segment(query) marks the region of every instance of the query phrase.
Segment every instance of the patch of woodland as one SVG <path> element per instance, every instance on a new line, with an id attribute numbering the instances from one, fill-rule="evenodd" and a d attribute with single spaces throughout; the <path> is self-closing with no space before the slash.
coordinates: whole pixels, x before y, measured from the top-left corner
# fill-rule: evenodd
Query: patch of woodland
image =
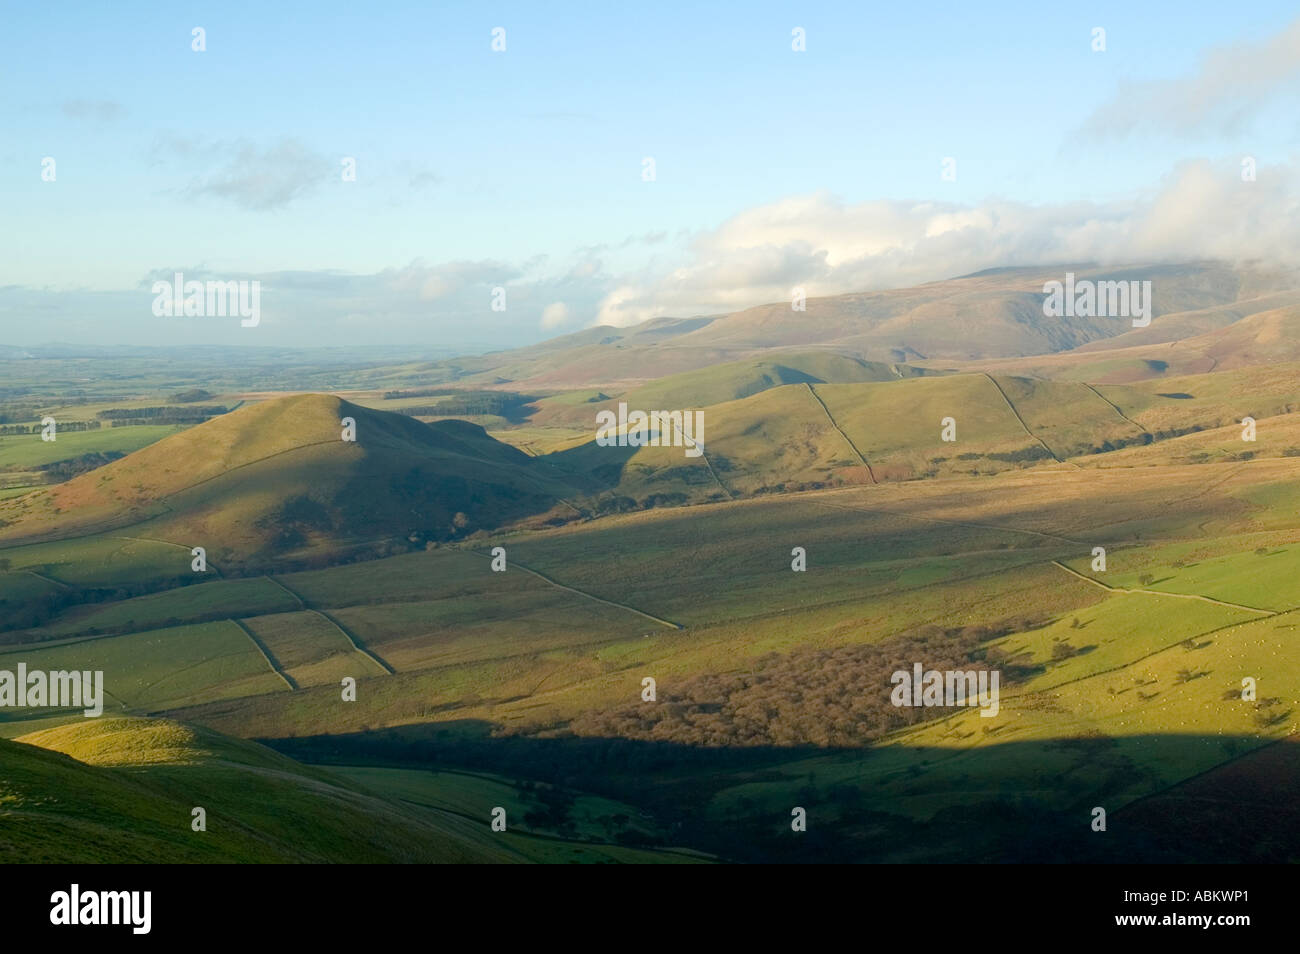
<path id="1" fill-rule="evenodd" d="M 633 739 L 698 746 L 810 746 L 835 748 L 864 746 L 899 728 L 952 714 L 957 707 L 897 707 L 891 701 L 893 673 L 921 664 L 925 670 L 1000 671 L 1000 687 L 1012 685 L 1041 670 L 1025 653 L 1010 655 L 987 644 L 992 640 L 1045 625 L 1046 619 L 1015 617 L 992 624 L 945 628 L 926 624 L 878 643 L 841 646 L 831 649 L 800 649 L 786 654 L 770 653 L 756 659 L 747 671 L 706 673 L 657 686 L 657 700 L 586 713 L 571 721 L 567 729 L 577 736 Z"/>

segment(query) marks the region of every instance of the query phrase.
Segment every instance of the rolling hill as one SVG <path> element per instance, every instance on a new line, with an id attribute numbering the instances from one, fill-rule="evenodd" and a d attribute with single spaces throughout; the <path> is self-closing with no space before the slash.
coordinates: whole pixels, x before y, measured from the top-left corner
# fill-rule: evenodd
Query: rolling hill
<path id="1" fill-rule="evenodd" d="M 1238 765 L 1279 772 L 1295 758 L 1279 741 L 1295 735 L 1296 494 L 1300 488 L 1300 367 L 1289 343 L 1298 312 L 1280 277 L 1249 269 L 1197 263 L 1076 272 L 1160 281 L 1155 323 L 1130 332 L 1112 320 L 1045 321 L 1033 298 L 1051 269 L 1005 269 L 912 289 L 810 300 L 806 315 L 776 304 L 731 315 L 583 331 L 534 348 L 395 371 L 539 396 L 490 432 L 459 420 L 423 422 L 322 393 L 267 399 L 166 438 L 58 486 L 0 504 L 0 665 L 104 670 L 109 716 L 94 724 L 61 712 L 0 712 L 1 759 L 0 851 L 71 860 L 79 832 L 88 851 L 183 860 L 702 860 L 701 852 L 733 860 L 1114 860 L 1128 850 L 1207 861 L 1196 840 L 1215 813 L 1200 809 L 1175 822 L 1160 810 L 1179 795 L 1247 784 Z M 885 700 L 890 669 L 919 660 L 998 668 L 1006 676 L 998 719 L 963 710 L 902 714 Z M 704 412 L 703 449 L 596 446 L 595 413 L 619 405 Z M 1216 858 L 1288 858 L 1295 832 L 1251 839 L 1267 812 L 1255 804 L 1237 850 L 1214 839 Z M 1088 841 L 1088 810 L 1103 803 L 1124 838 Z M 189 571 L 189 546 L 206 545 L 214 570 L 199 583 Z M 511 832 L 489 834 L 483 818 L 494 805 L 510 805 Z M 790 840 L 790 805 L 809 808 L 811 837 Z M 194 841 L 188 811 L 207 806 L 213 839 Z M 316 814 L 324 826 L 300 844 L 291 833 Z M 339 682 L 355 677 L 357 700 L 340 704 Z M 62 800 L 57 785 L 90 793 L 84 803 Z M 1257 418 L 1257 440 L 1241 440 L 1243 416 Z M 341 418 L 355 419 L 357 441 L 340 440 Z M 1259 698 L 1242 697 L 1243 677 L 1259 679 Z M 357 399 L 409 410 L 383 393 Z"/>
<path id="2" fill-rule="evenodd" d="M 474 828 L 458 818 L 426 812 L 380 797 L 341 777 L 299 764 L 260 745 L 226 737 L 207 729 L 158 720 L 104 718 L 52 728 L 0 744 L 5 779 L 0 784 L 0 858 L 9 863 L 443 862 L 447 863 L 524 861 L 524 857 L 492 837 L 485 824 Z M 196 832 L 191 829 L 193 807 L 205 808 L 207 831 Z"/>
<path id="3" fill-rule="evenodd" d="M 526 390 L 627 389 L 670 375 L 763 356 L 767 352 L 816 347 L 867 360 L 895 364 L 920 362 L 941 367 L 969 360 L 991 361 L 1057 353 L 1114 342 L 1120 348 L 1143 343 L 1163 343 L 1212 331 L 1256 312 L 1295 304 L 1300 297 L 1300 278 L 1286 271 L 1212 262 L 1105 267 L 1085 264 L 1000 269 L 904 289 L 823 296 L 810 287 L 805 312 L 794 312 L 789 301 L 761 305 L 730 314 L 683 319 L 657 318 L 628 328 L 594 327 L 529 347 L 425 365 L 420 371 L 427 381 L 491 387 L 506 385 Z M 1126 319 L 1111 317 L 1048 317 L 1043 314 L 1044 282 L 1061 279 L 1070 271 L 1081 281 L 1152 281 L 1154 322 L 1139 334 Z"/>
<path id="4" fill-rule="evenodd" d="M 543 519 L 568 510 L 561 499 L 573 490 L 537 461 L 487 435 L 483 428 L 457 420 L 425 424 L 400 415 L 370 410 L 328 395 L 301 395 L 262 402 L 186 430 L 66 483 L 0 504 L 0 540 L 7 544 L 133 527 L 139 536 L 206 548 L 213 562 L 259 562 L 290 552 L 393 537 L 430 541 L 446 540 L 529 517 Z M 341 439 L 343 418 L 355 420 L 355 442 Z"/>

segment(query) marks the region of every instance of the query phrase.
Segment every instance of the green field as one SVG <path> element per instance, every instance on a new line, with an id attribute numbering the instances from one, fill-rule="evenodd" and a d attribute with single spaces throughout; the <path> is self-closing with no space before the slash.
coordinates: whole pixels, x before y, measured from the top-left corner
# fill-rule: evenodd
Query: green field
<path id="1" fill-rule="evenodd" d="M 1086 838 L 1089 810 L 1104 804 L 1137 856 L 1158 860 L 1171 839 L 1195 845 L 1198 832 L 1141 813 L 1148 800 L 1201 785 L 1295 733 L 1300 673 L 1292 660 L 1300 592 L 1295 503 L 1300 483 L 1300 414 L 1290 366 L 1105 383 L 1087 376 L 909 366 L 825 351 L 786 350 L 673 370 L 648 381 L 570 388 L 508 384 L 538 398 L 511 420 L 423 422 L 382 410 L 432 402 L 419 396 L 385 400 L 383 390 L 424 385 L 420 363 L 355 373 L 349 396 L 246 394 L 241 410 L 168 436 L 125 427 L 143 441 L 129 456 L 32 494 L 0 500 L 0 669 L 103 671 L 105 717 L 48 708 L 0 710 L 1 756 L 16 769 L 0 787 L 0 855 L 66 859 L 60 840 L 70 829 L 93 831 L 102 851 L 180 860 L 472 860 L 521 862 L 952 861 L 1123 860 L 1124 851 Z M 915 664 L 993 669 L 1003 676 L 995 718 L 967 708 L 905 709 L 889 704 L 890 674 Z M 677 447 L 598 447 L 593 414 L 622 400 L 644 409 L 701 407 L 706 420 L 701 457 Z M 221 838 L 191 840 L 186 805 L 206 802 Z M 5 466 L 34 467 L 51 459 L 31 440 Z M 50 795 L 57 779 L 91 793 L 77 805 Z M 294 842 L 292 826 L 318 814 L 325 821 L 309 840 Z M 792 838 L 790 811 L 808 810 L 808 837 Z M 1242 415 L 1257 416 L 1258 440 L 1240 441 Z M 340 440 L 341 417 L 355 418 L 358 441 Z M 571 359 L 603 346 L 579 334 Z M 208 570 L 191 569 L 194 546 L 206 548 Z M 496 807 L 511 819 L 504 833 L 489 827 Z"/>
<path id="2" fill-rule="evenodd" d="M 180 431 L 181 427 L 169 425 L 142 425 L 127 427 L 102 427 L 95 430 L 58 432 L 54 441 L 45 442 L 40 434 L 16 435 L 0 435 L 0 470 L 32 470 L 40 466 L 77 457 L 81 455 L 111 451 L 129 453 L 140 449 Z"/>

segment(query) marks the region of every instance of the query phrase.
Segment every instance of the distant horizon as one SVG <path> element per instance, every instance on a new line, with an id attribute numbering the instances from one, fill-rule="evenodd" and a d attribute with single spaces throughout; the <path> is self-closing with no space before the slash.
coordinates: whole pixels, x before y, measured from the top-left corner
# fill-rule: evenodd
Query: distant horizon
<path id="1" fill-rule="evenodd" d="M 650 18 L 627 11 L 538 10 L 510 2 L 492 12 L 401 3 L 357 17 L 350 6 L 327 0 L 305 17 L 240 1 L 202 13 L 126 9 L 18 7 L 0 41 L 10 87 L 32 93 L 0 104 L 8 141 L 0 150 L 0 202 L 16 226 L 0 234 L 0 340 L 29 347 L 50 340 L 113 344 L 303 344 L 512 349 L 592 326 L 628 327 L 652 317 L 714 315 L 790 297 L 795 287 L 812 297 L 907 286 L 988 270 L 1053 262 L 1270 258 L 1292 264 L 1300 252 L 1300 19 L 1289 4 L 1268 0 L 1246 18 L 1212 3 L 1094 4 L 1085 20 L 1074 11 L 1011 3 L 992 9 L 863 10 L 847 3 L 805 12 L 760 2 L 738 16 L 724 9 L 665 4 Z M 151 286 L 181 273 L 187 281 L 261 283 L 263 322 L 168 322 L 150 312 Z"/>
<path id="2" fill-rule="evenodd" d="M 477 356 L 510 351 L 558 340 L 582 332 L 604 328 L 614 332 L 627 330 L 655 320 L 684 321 L 715 318 L 779 303 L 771 299 L 742 305 L 731 311 L 711 314 L 680 314 L 652 316 L 630 325 L 592 325 L 582 328 L 560 330 L 524 344 L 509 344 L 469 341 L 454 347 L 438 346 L 413 340 L 383 344 L 328 344 L 318 345 L 266 341 L 258 337 L 217 342 L 191 342 L 170 344 L 118 343 L 94 344 L 55 340 L 16 344 L 0 339 L 0 360 L 13 360 L 4 351 L 44 349 L 69 351 L 68 357 L 86 357 L 157 353 L 179 353 L 233 349 L 264 352 L 297 352 L 316 355 L 327 353 L 360 357 L 445 360 L 461 356 Z M 1260 260 L 1237 262 L 1227 258 L 1181 259 L 1102 263 L 1095 261 L 1060 262 L 997 266 L 914 284 L 847 291 L 825 296 L 809 296 L 810 300 L 848 295 L 878 293 L 1019 271 L 1038 272 L 1058 270 L 1064 275 L 1067 270 L 1144 268 L 1211 263 L 1240 268 L 1293 267 Z M 179 317 L 168 319 L 177 322 L 211 320 Z M 411 348 L 417 349 L 416 356 L 409 353 Z"/>

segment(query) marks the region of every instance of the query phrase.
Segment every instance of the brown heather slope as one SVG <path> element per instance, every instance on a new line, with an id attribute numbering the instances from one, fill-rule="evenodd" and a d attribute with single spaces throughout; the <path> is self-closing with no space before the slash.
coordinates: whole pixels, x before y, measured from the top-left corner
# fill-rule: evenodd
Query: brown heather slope
<path id="1" fill-rule="evenodd" d="M 1145 329 L 1137 329 L 1060 354 L 956 364 L 1003 372 L 1119 384 L 1162 377 L 1238 369 L 1300 361 L 1300 292 L 1286 292 L 1234 303 L 1232 307 L 1164 316 Z M 1208 323 L 1213 326 L 1200 331 Z"/>
<path id="2" fill-rule="evenodd" d="M 1300 277 L 1264 268 L 1203 262 L 1109 267 L 1084 265 L 999 269 L 908 288 L 825 296 L 810 282 L 805 312 L 793 312 L 789 301 L 774 302 L 723 315 L 683 319 L 659 317 L 625 329 L 602 325 L 525 348 L 428 364 L 429 382 L 485 387 L 509 385 L 522 390 L 602 389 L 612 394 L 669 375 L 762 356 L 775 349 L 823 349 L 867 360 L 893 363 L 987 361 L 1059 353 L 1116 339 L 1134 344 L 1153 344 L 1214 331 L 1256 311 L 1297 303 L 1300 298 Z M 1154 322 L 1137 337 L 1129 321 L 1113 317 L 1045 317 L 1043 283 L 1063 279 L 1069 271 L 1079 280 L 1152 281 Z"/>

